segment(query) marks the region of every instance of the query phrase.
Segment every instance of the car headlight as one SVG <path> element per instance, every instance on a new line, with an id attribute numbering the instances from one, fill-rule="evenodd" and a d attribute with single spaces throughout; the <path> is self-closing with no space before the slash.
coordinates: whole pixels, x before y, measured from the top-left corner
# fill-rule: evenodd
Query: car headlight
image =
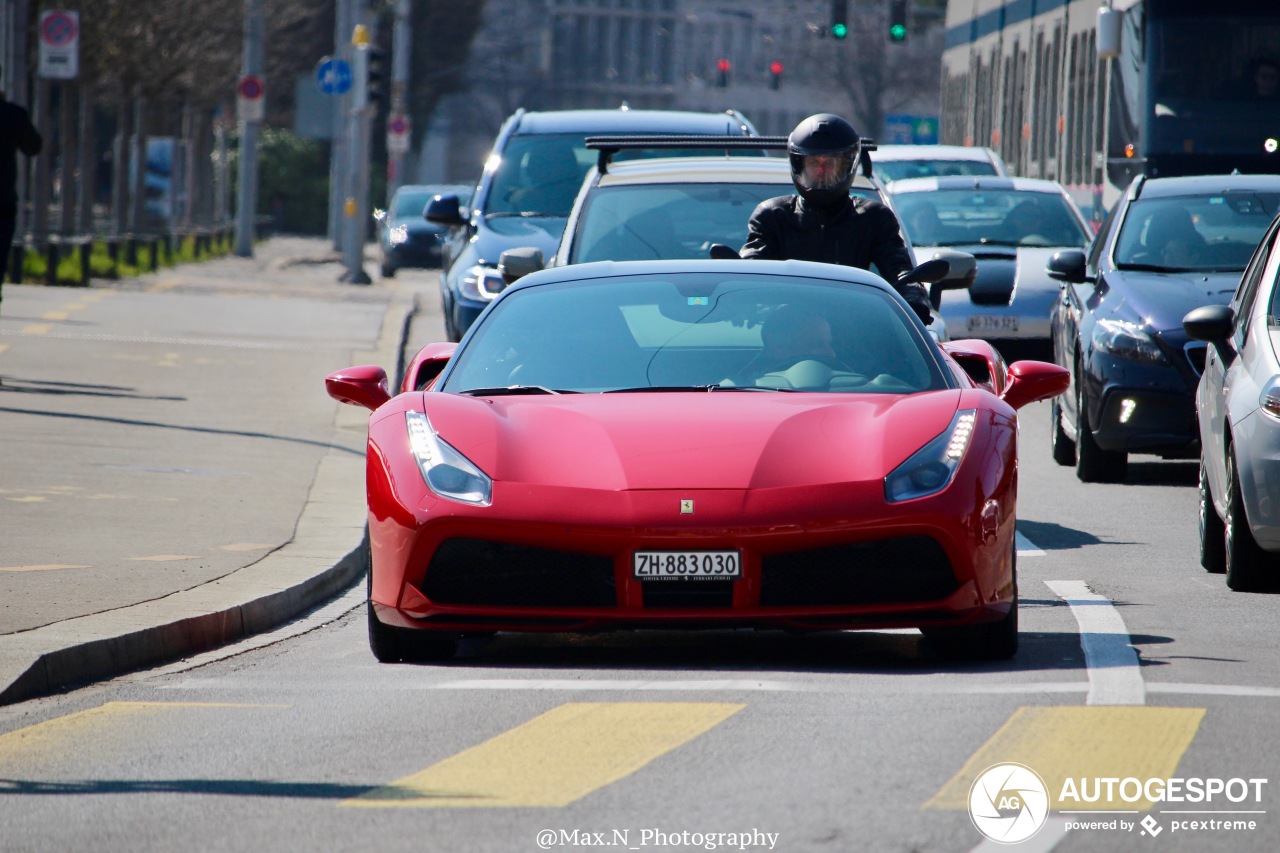
<path id="1" fill-rule="evenodd" d="M 888 502 L 906 501 L 938 493 L 950 484 L 970 442 L 976 419 L 976 409 L 957 411 L 949 427 L 902 463 L 885 478 L 885 497 Z"/>
<path id="2" fill-rule="evenodd" d="M 390 229 L 388 233 L 388 241 L 393 246 L 398 245 L 407 241 L 408 237 L 407 227 L 403 225 L 398 225 Z"/>
<path id="3" fill-rule="evenodd" d="M 1125 321 L 1108 319 L 1100 319 L 1095 324 L 1092 334 L 1093 349 L 1124 359 L 1156 364 L 1168 363 L 1167 357 L 1150 336 L 1137 324 Z"/>
<path id="4" fill-rule="evenodd" d="M 469 299 L 488 302 L 493 300 L 506 287 L 506 283 L 496 268 L 483 266 L 475 266 L 468 269 L 462 277 L 460 285 L 461 294 Z"/>
<path id="5" fill-rule="evenodd" d="M 405 414 L 411 451 L 429 488 L 442 497 L 469 504 L 488 506 L 491 500 L 492 480 L 464 456 L 437 435 L 425 414 L 411 411 Z"/>
<path id="6" fill-rule="evenodd" d="M 1261 393 L 1259 404 L 1262 411 L 1274 418 L 1280 419 L 1280 377 L 1276 377 L 1271 380 Z"/>

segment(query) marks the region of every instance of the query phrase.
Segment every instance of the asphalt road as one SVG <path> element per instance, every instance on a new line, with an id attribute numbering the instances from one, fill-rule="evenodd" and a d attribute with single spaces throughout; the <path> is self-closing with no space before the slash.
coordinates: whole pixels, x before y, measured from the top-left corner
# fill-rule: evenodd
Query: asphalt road
<path id="1" fill-rule="evenodd" d="M 959 664 L 937 658 L 913 631 L 803 635 L 739 632 L 516 637 L 469 641 L 458 660 L 444 666 L 378 665 L 367 650 L 360 589 L 276 636 L 59 696 L 0 708 L 0 848 L 6 850 L 463 850 L 472 851 L 605 850 L 965 851 L 1003 849 L 979 834 L 967 808 L 971 782 L 989 764 L 1023 762 L 1049 781 L 1057 813 L 1021 850 L 1269 851 L 1280 849 L 1274 771 L 1280 764 L 1280 667 L 1271 651 L 1275 595 L 1232 593 L 1196 564 L 1194 466 L 1140 459 L 1125 485 L 1084 485 L 1048 458 L 1047 405 L 1023 413 L 1020 494 L 1022 650 L 1009 664 Z M 1065 779 L 1222 779 L 1239 803 L 1219 792 L 1211 802 L 1109 802 L 1063 801 Z M 1192 821 L 1254 821 L 1254 829 L 1201 828 Z M 1066 827 L 1066 821 L 1096 821 L 1095 828 Z"/>

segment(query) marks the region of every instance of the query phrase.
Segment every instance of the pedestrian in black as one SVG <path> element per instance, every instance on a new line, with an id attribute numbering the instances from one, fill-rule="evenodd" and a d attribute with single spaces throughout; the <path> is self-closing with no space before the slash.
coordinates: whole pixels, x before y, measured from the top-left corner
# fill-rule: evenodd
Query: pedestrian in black
<path id="1" fill-rule="evenodd" d="M 17 210 L 17 152 L 21 152 L 29 157 L 37 155 L 41 150 L 43 143 L 42 137 L 33 125 L 27 110 L 6 100 L 3 89 L 3 68 L 0 68 L 0 286 L 8 272 L 9 256 L 16 226 Z"/>
<path id="2" fill-rule="evenodd" d="M 744 258 L 771 260 L 804 260 L 840 264 L 869 269 L 874 262 L 880 274 L 893 285 L 927 326 L 932 319 L 927 291 L 920 283 L 900 284 L 899 280 L 914 267 L 901 235 L 899 221 L 892 210 L 875 200 L 850 198 L 850 189 L 861 154 L 862 139 L 849 122 L 833 114 L 818 114 L 805 119 L 791 133 L 788 140 L 792 179 L 798 194 L 768 199 L 757 206 L 748 223 L 748 239 L 739 254 Z"/>

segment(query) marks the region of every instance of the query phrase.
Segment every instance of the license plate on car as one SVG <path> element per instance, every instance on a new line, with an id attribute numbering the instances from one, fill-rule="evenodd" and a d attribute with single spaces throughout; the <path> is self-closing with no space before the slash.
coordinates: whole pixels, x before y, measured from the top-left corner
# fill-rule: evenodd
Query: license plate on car
<path id="1" fill-rule="evenodd" d="M 1018 317 L 1014 315 L 970 315 L 967 321 L 967 327 L 970 332 L 1018 332 Z"/>
<path id="2" fill-rule="evenodd" d="M 633 578 L 644 581 L 655 580 L 709 580 L 737 578 L 741 576 L 741 553 L 734 551 L 638 551 L 633 554 Z"/>

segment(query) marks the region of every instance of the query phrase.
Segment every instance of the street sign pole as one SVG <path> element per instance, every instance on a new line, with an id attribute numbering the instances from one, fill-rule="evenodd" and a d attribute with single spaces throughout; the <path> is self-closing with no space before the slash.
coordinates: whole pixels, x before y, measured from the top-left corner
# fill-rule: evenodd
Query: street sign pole
<path id="1" fill-rule="evenodd" d="M 257 203 L 258 161 L 258 143 L 261 115 L 254 119 L 252 111 L 246 110 L 240 119 L 240 165 L 238 180 L 235 255 L 242 257 L 253 257 L 254 221 Z M 243 46 L 241 83 L 238 101 L 261 101 L 264 93 L 256 89 L 256 98 L 247 96 L 255 94 L 253 80 L 259 80 L 263 65 L 264 39 L 263 0 L 245 0 L 245 32 Z"/>
<path id="2" fill-rule="evenodd" d="M 345 272 L 341 280 L 349 283 L 368 284 L 373 282 L 364 269 L 364 243 L 370 215 L 368 199 L 369 175 L 369 147 L 371 127 L 371 110 L 368 97 L 368 73 L 369 47 L 373 37 L 372 26 L 361 23 L 354 28 L 352 38 L 354 61 L 351 133 L 352 167 L 349 174 L 348 193 L 343 203 L 343 213 L 346 218 L 346 235 L 343 248 Z"/>
<path id="3" fill-rule="evenodd" d="M 392 118 L 387 136 L 388 164 L 387 201 L 388 208 L 395 191 L 405 182 L 406 165 L 409 146 L 408 123 L 405 117 L 407 112 L 407 87 L 409 75 L 411 36 L 410 0 L 396 0 L 393 38 L 390 113 Z M 403 122 L 403 132 L 400 126 L 396 121 Z"/>

